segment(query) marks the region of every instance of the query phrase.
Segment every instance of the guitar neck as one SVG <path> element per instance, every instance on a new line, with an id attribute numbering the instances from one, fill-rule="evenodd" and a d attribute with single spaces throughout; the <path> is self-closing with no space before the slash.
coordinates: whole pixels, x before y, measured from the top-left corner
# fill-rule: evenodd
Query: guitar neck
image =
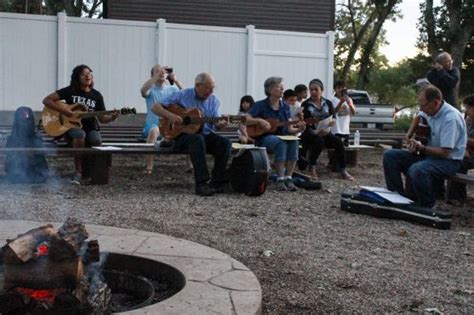
<path id="1" fill-rule="evenodd" d="M 240 116 L 228 116 L 224 117 L 189 117 L 191 123 L 208 123 L 212 124 L 222 120 L 227 120 L 234 121 L 235 119 L 235 117 L 239 117 L 239 121 L 241 119 Z"/>
<path id="2" fill-rule="evenodd" d="M 286 126 L 298 124 L 300 122 L 305 122 L 307 124 L 313 123 L 317 123 L 319 120 L 312 118 L 309 119 L 299 120 L 290 121 L 280 122 L 277 124 L 277 127 L 281 127 Z"/>
<path id="3" fill-rule="evenodd" d="M 109 110 L 107 111 L 88 112 L 79 114 L 79 117 L 82 119 L 86 118 L 95 117 L 111 114 L 115 112 L 115 110 Z"/>

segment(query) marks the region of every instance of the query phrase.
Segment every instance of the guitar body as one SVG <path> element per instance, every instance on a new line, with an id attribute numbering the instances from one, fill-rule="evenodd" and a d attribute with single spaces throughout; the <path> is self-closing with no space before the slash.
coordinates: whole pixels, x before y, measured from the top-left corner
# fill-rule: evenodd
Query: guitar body
<path id="1" fill-rule="evenodd" d="M 425 118 L 424 118 L 420 116 L 419 124 L 416 126 L 415 133 L 415 139 L 419 141 L 423 144 L 426 145 L 429 139 L 429 137 L 431 133 L 431 129 L 428 124 Z"/>
<path id="2" fill-rule="evenodd" d="M 264 120 L 270 123 L 271 127 L 269 131 L 267 131 L 259 124 L 251 125 L 247 125 L 247 131 L 248 135 L 252 138 L 260 136 L 265 133 L 274 133 L 277 129 L 279 127 L 280 121 L 274 118 L 269 118 Z"/>
<path id="3" fill-rule="evenodd" d="M 174 114 L 178 115 L 183 119 L 183 123 L 178 125 L 178 124 L 171 125 L 169 120 L 164 117 L 160 117 L 160 123 L 159 127 L 160 133 L 165 139 L 170 140 L 174 138 L 183 133 L 190 134 L 194 134 L 198 132 L 201 128 L 202 124 L 201 122 L 191 122 L 192 118 L 201 118 L 202 116 L 201 112 L 197 108 L 185 109 L 178 105 L 173 104 L 166 108 L 166 109 Z"/>
<path id="4" fill-rule="evenodd" d="M 60 136 L 64 134 L 69 130 L 73 128 L 82 128 L 81 117 L 80 119 L 79 114 L 83 113 L 88 111 L 85 106 L 81 104 L 75 104 L 71 106 L 71 110 L 74 112 L 74 116 L 68 117 L 52 109 L 45 107 L 42 112 L 42 124 L 43 128 L 47 134 L 51 136 L 56 137 Z M 61 102 L 62 106 L 70 106 L 65 104 Z"/>

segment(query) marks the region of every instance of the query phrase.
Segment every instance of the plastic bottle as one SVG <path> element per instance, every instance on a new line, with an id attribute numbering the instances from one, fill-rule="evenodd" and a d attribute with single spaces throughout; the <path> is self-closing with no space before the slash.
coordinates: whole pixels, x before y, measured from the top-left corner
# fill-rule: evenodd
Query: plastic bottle
<path id="1" fill-rule="evenodd" d="M 355 146 L 359 146 L 360 144 L 360 134 L 359 130 L 356 130 L 354 136 L 354 144 Z"/>

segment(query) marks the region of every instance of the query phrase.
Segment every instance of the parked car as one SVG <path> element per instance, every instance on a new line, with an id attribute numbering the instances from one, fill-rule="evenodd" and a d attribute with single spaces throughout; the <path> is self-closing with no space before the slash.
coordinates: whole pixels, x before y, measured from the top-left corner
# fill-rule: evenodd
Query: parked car
<path id="1" fill-rule="evenodd" d="M 356 108 L 356 114 L 351 117 L 351 123 L 361 125 L 366 128 L 389 129 L 393 129 L 394 125 L 395 109 L 391 104 L 385 104 L 373 103 L 367 91 L 359 90 L 348 90 L 348 96 L 351 97 Z"/>

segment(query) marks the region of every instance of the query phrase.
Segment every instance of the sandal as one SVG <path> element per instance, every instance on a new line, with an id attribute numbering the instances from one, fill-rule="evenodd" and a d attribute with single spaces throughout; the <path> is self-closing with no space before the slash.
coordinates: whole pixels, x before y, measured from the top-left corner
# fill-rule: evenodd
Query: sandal
<path id="1" fill-rule="evenodd" d="M 341 172 L 341 177 L 346 180 L 354 181 L 356 179 L 351 175 L 345 170 L 344 170 L 342 171 Z"/>
<path id="2" fill-rule="evenodd" d="M 151 175 L 152 173 L 152 169 L 145 169 L 143 172 L 144 175 Z"/>

